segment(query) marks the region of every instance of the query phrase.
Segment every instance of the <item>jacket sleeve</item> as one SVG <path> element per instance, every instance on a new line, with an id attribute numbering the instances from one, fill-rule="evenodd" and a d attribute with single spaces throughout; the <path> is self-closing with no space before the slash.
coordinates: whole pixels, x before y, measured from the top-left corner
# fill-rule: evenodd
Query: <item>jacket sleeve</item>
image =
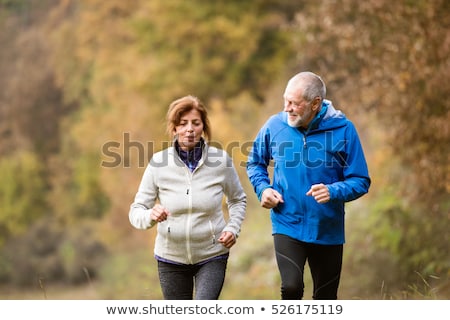
<path id="1" fill-rule="evenodd" d="M 151 166 L 149 163 L 145 171 L 138 190 L 133 203 L 131 204 L 129 214 L 129 220 L 132 226 L 138 229 L 147 229 L 153 226 L 155 222 L 151 220 L 150 215 L 152 209 L 155 203 L 157 196 L 157 187 L 154 181 L 155 181 L 153 171 Z"/>
<path id="2" fill-rule="evenodd" d="M 231 158 L 227 154 L 226 156 L 225 180 L 224 193 L 225 193 L 229 216 L 229 220 L 226 226 L 223 231 L 229 231 L 233 233 L 237 238 L 240 232 L 242 223 L 245 217 L 247 200 L 246 195 L 242 186 L 238 175 L 236 171 Z"/>
<path id="3" fill-rule="evenodd" d="M 268 167 L 271 160 L 270 145 L 270 136 L 268 131 L 266 127 L 263 127 L 260 131 L 256 137 L 249 155 L 246 167 L 248 177 L 259 200 L 261 200 L 261 196 L 264 190 L 272 187 L 271 184 L 268 171 Z"/>
<path id="4" fill-rule="evenodd" d="M 358 134 L 353 124 L 350 121 L 346 133 L 346 160 L 343 171 L 343 181 L 336 182 L 332 184 L 328 185 L 331 200 L 338 200 L 346 202 L 354 200 L 360 197 L 368 192 L 371 182 L 368 171 L 368 168 L 362 146 L 360 142 Z"/>

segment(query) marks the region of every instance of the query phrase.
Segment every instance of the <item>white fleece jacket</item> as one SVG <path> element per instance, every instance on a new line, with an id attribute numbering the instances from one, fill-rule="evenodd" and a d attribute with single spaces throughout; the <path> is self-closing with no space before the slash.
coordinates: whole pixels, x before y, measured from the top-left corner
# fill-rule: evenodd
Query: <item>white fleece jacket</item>
<path id="1" fill-rule="evenodd" d="M 238 236 L 246 211 L 246 196 L 230 157 L 225 151 L 211 146 L 205 143 L 201 159 L 196 169 L 192 173 L 179 157 L 173 146 L 154 154 L 146 169 L 134 201 L 130 206 L 129 219 L 132 225 L 138 229 L 149 229 L 156 223 L 150 219 L 151 209 L 158 200 L 165 207 L 169 210 L 170 214 L 167 220 L 158 224 L 154 253 L 160 257 L 184 264 L 194 264 L 230 251 L 217 241 L 223 231 L 229 231 Z M 221 206 L 225 195 L 228 208 L 227 222 Z"/>

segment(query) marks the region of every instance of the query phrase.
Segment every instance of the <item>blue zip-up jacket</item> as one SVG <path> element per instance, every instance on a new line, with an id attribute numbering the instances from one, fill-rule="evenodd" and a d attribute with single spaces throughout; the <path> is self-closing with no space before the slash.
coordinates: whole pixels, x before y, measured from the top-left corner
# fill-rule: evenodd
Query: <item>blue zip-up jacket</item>
<path id="1" fill-rule="evenodd" d="M 291 127 L 287 124 L 287 112 L 281 112 L 271 117 L 260 130 L 255 140 L 247 161 L 247 174 L 260 201 L 263 191 L 267 188 L 273 188 L 282 194 L 284 202 L 271 209 L 272 234 L 283 234 L 304 242 L 329 245 L 341 244 L 345 243 L 344 218 L 344 203 L 353 200 L 367 193 L 371 182 L 364 154 L 356 129 L 343 113 L 335 109 L 330 100 L 324 100 L 320 111 L 310 124 L 307 130 Z M 330 201 L 323 204 L 316 203 L 314 197 L 305 195 L 312 185 L 324 183 L 329 189 Z M 271 183 L 268 167 L 273 166 L 273 178 Z"/>

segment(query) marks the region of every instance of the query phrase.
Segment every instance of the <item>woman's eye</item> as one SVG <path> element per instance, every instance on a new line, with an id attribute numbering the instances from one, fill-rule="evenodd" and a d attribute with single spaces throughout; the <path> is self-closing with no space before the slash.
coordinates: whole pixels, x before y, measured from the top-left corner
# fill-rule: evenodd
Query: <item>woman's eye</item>
<path id="1" fill-rule="evenodd" d="M 183 127 L 188 125 L 190 123 L 186 121 L 187 122 L 180 122 L 177 126 Z M 196 122 L 192 122 L 191 124 L 192 126 L 196 126 L 196 127 L 201 125 L 203 123 L 200 121 Z"/>

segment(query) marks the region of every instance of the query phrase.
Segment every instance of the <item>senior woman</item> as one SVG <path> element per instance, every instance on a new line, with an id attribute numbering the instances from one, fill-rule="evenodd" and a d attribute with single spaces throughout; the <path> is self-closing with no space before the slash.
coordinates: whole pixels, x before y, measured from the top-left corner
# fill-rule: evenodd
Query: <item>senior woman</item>
<path id="1" fill-rule="evenodd" d="M 194 299 L 214 300 L 219 298 L 224 282 L 230 248 L 236 243 L 246 211 L 246 195 L 243 189 L 231 158 L 225 151 L 209 145 L 211 130 L 206 108 L 198 98 L 189 95 L 171 102 L 167 115 L 167 131 L 173 139 L 172 146 L 154 154 L 145 171 L 137 193 L 129 211 L 130 222 L 136 229 L 147 229 L 157 225 L 157 232 L 154 250 L 154 256 L 157 261 L 160 284 L 164 298 L 170 300 L 181 299 L 185 300 Z M 228 218 L 223 214 L 222 203 L 225 196 L 228 209 Z"/>

